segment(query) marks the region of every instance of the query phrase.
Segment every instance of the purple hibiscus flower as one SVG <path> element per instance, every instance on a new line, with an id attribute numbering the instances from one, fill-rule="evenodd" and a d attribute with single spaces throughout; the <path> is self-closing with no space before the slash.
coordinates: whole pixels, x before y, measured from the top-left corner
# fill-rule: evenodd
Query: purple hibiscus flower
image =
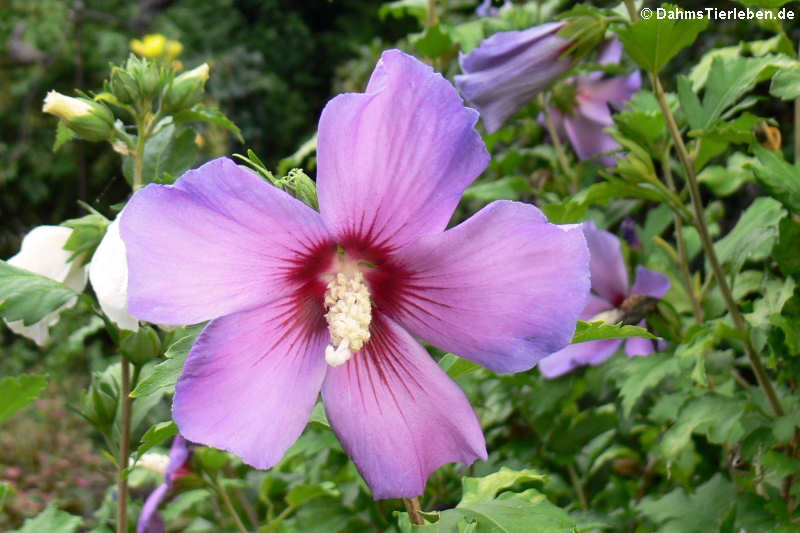
<path id="1" fill-rule="evenodd" d="M 456 84 L 464 96 L 477 107 L 487 130 L 490 134 L 499 129 L 509 117 L 526 105 L 535 96 L 563 76 L 573 64 L 573 59 L 561 56 L 573 43 L 556 35 L 568 22 L 562 21 L 540 25 L 521 31 L 500 32 L 483 41 L 478 47 L 467 54 L 461 54 L 459 60 L 463 74 L 455 77 Z"/>
<path id="2" fill-rule="evenodd" d="M 493 4 L 493 0 L 483 0 L 479 6 L 475 10 L 476 14 L 482 17 L 497 17 L 501 10 L 506 9 L 511 6 L 510 0 L 505 0 L 501 6 L 496 6 Z"/>
<path id="3" fill-rule="evenodd" d="M 548 108 L 558 134 L 563 139 L 568 139 L 578 157 L 582 160 L 590 159 L 600 154 L 617 150 L 620 146 L 604 129 L 613 124 L 610 106 L 620 110 L 641 86 L 641 73 L 637 71 L 630 75 L 604 78 L 602 72 L 594 72 L 585 76 L 578 76 L 571 80 L 575 88 L 575 100 L 572 109 L 565 113 L 555 107 Z M 620 63 L 622 56 L 622 43 L 615 38 L 606 42 L 598 55 L 597 62 L 601 64 Z M 614 156 L 604 156 L 601 160 L 606 167 L 615 166 Z M 544 124 L 544 118 L 540 114 L 539 121 Z"/>
<path id="4" fill-rule="evenodd" d="M 211 319 L 192 349 L 176 387 L 172 415 L 185 438 L 231 451 L 259 469 L 275 465 L 304 429 L 320 390 L 332 429 L 377 498 L 420 496 L 428 475 L 444 463 L 487 458 L 480 424 L 465 395 L 417 341 L 417 337 L 499 372 L 523 371 L 568 343 L 589 291 L 588 252 L 579 226 L 552 226 L 534 205 L 496 201 L 456 227 L 444 231 L 464 189 L 486 168 L 489 156 L 474 126 L 478 113 L 466 107 L 450 83 L 416 59 L 396 50 L 384 52 L 364 93 L 341 94 L 326 105 L 318 130 L 318 189 L 320 213 L 222 157 L 186 174 L 172 186 L 149 185 L 135 194 L 123 213 L 122 234 L 128 252 L 130 313 L 155 323 L 188 324 Z"/>
<path id="5" fill-rule="evenodd" d="M 635 283 L 630 288 L 626 266 L 621 252 L 619 239 L 611 233 L 597 228 L 592 221 L 582 224 L 590 254 L 591 287 L 592 291 L 587 305 L 579 317 L 583 320 L 591 321 L 602 320 L 613 323 L 618 321 L 624 313 L 620 308 L 624 301 L 631 296 L 638 295 L 660 298 L 669 290 L 670 282 L 666 276 L 641 266 L 637 266 Z M 540 361 L 539 366 L 541 373 L 548 378 L 560 376 L 582 365 L 597 365 L 609 359 L 623 343 L 622 338 L 572 344 Z M 654 352 L 653 341 L 645 338 L 628 338 L 624 345 L 628 356 L 645 356 Z M 644 328 L 647 323 L 643 320 L 636 325 Z"/>
<path id="6" fill-rule="evenodd" d="M 165 527 L 163 519 L 158 511 L 158 507 L 167 496 L 175 481 L 183 472 L 190 457 L 190 451 L 186 441 L 181 435 L 176 435 L 171 446 L 168 463 L 164 472 L 164 482 L 155 489 L 147 498 L 141 512 L 137 525 L 137 533 L 164 533 Z"/>

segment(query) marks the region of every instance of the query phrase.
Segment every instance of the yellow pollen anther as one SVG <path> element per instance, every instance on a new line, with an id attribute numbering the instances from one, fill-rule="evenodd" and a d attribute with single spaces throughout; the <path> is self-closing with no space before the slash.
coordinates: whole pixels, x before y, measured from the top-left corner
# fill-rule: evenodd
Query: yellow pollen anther
<path id="1" fill-rule="evenodd" d="M 324 299 L 324 305 L 327 311 L 325 315 L 331 337 L 331 345 L 327 346 L 325 353 L 326 362 L 333 367 L 343 364 L 370 339 L 369 327 L 371 322 L 371 310 L 370 295 L 362 273 L 358 272 L 347 275 L 340 272 L 327 286 Z"/>

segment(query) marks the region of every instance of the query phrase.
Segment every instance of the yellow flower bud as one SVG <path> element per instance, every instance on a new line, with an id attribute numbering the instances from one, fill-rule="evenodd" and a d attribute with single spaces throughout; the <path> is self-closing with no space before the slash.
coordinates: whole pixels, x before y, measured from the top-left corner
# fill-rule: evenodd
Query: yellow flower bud
<path id="1" fill-rule="evenodd" d="M 164 53 L 166 42 L 167 41 L 165 36 L 161 34 L 148 34 L 143 37 L 142 40 L 137 39 L 133 39 L 130 44 L 131 50 L 143 57 L 154 58 L 161 57 Z"/>

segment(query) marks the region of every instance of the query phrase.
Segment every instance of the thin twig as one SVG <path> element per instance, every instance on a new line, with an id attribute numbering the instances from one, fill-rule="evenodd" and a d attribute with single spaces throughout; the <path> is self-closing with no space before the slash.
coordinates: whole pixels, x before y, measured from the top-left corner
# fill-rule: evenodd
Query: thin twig
<path id="1" fill-rule="evenodd" d="M 577 494 L 580 506 L 583 511 L 588 511 L 588 506 L 584 490 L 583 485 L 573 465 L 571 463 L 568 467 L 568 472 L 574 489 Z"/>
<path id="2" fill-rule="evenodd" d="M 696 323 L 699 324 L 703 322 L 703 311 L 696 293 L 689 268 L 686 247 L 683 234 L 683 221 L 676 212 L 674 215 L 675 237 L 678 249 L 679 260 L 678 264 L 691 304 Z M 668 147 L 665 151 L 663 163 L 663 170 L 666 182 L 671 191 L 677 194 L 676 187 L 673 178 L 670 163 L 670 151 Z"/>
<path id="3" fill-rule="evenodd" d="M 238 530 L 242 533 L 247 533 L 247 530 L 235 509 L 229 496 L 227 491 L 217 477 L 215 480 L 217 491 L 220 495 L 226 508 L 236 524 Z"/>
<path id="4" fill-rule="evenodd" d="M 131 415 L 130 380 L 130 368 L 127 359 L 121 357 L 121 389 L 120 393 L 122 424 L 119 447 L 118 467 L 117 500 L 117 533 L 127 533 L 128 527 L 127 512 L 128 486 L 125 471 L 128 465 L 128 459 L 130 455 L 130 437 Z"/>
<path id="5" fill-rule="evenodd" d="M 692 163 L 674 117 L 666 100 L 662 86 L 657 76 L 650 72 L 650 79 L 683 168 L 689 190 L 691 202 L 694 210 L 695 225 L 697 229 L 707 258 L 711 266 L 712 271 L 727 308 L 733 320 L 735 328 L 745 334 L 744 344 L 745 350 L 758 382 L 765 394 L 776 416 L 782 416 L 784 411 L 780 401 L 770 381 L 767 373 L 751 341 L 747 325 L 734 299 L 723 270 L 717 257 L 706 223 L 699 187 Z"/>
<path id="6" fill-rule="evenodd" d="M 403 498 L 403 502 L 411 520 L 412 524 L 419 525 L 424 525 L 425 522 L 423 518 L 420 513 L 421 511 L 421 507 L 417 496 L 411 499 Z"/>
<path id="7" fill-rule="evenodd" d="M 554 148 L 562 171 L 569 179 L 569 192 L 574 195 L 578 192 L 578 181 L 577 176 L 570 165 L 563 146 L 548 108 L 546 100 L 543 95 L 540 95 L 539 102 L 542 108 L 542 113 L 544 117 L 547 130 Z"/>

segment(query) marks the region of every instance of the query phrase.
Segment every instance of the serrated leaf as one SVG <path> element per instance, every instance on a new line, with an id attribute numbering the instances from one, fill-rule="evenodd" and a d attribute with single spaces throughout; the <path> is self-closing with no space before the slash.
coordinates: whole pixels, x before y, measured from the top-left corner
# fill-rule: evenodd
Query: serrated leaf
<path id="1" fill-rule="evenodd" d="M 626 362 L 624 367 L 625 377 L 620 389 L 620 395 L 622 399 L 622 408 L 626 416 L 630 415 L 632 409 L 636 402 L 647 389 L 657 386 L 666 377 L 680 374 L 678 359 L 668 354 L 654 354 L 644 358 L 634 358 Z"/>
<path id="2" fill-rule="evenodd" d="M 439 363 L 443 370 L 445 370 L 451 378 L 455 379 L 471 373 L 480 369 L 480 365 L 451 353 L 447 353 L 440 359 Z"/>
<path id="3" fill-rule="evenodd" d="M 285 499 L 288 504 L 293 507 L 297 507 L 313 499 L 322 497 L 339 498 L 341 494 L 333 482 L 326 481 L 316 484 L 302 484 L 293 486 L 288 492 Z"/>
<path id="4" fill-rule="evenodd" d="M 709 21 L 705 19 L 701 20 L 675 20 L 663 19 L 659 20 L 656 15 L 648 19 L 642 19 L 624 29 L 618 31 L 618 36 L 624 45 L 626 53 L 642 68 L 656 74 L 681 50 L 694 42 L 698 34 L 705 29 Z M 669 4 L 663 4 L 661 8 L 672 11 L 680 8 Z"/>
<path id="5" fill-rule="evenodd" d="M 577 324 L 575 333 L 571 342 L 572 344 L 584 342 L 601 340 L 631 338 L 644 338 L 658 340 L 659 338 L 651 333 L 646 329 L 631 325 L 611 324 L 601 321 L 591 322 L 587 322 L 579 320 Z"/>
<path id="6" fill-rule="evenodd" d="M 57 509 L 54 505 L 50 504 L 45 510 L 35 517 L 27 519 L 21 528 L 16 530 L 10 531 L 7 533 L 42 533 L 46 532 L 59 533 L 74 533 L 84 523 L 82 518 Z"/>
<path id="7" fill-rule="evenodd" d="M 196 328 L 187 331 L 188 335 L 181 338 L 168 347 L 165 353 L 167 360 L 155 365 L 151 374 L 144 378 L 131 393 L 131 397 L 135 398 L 148 396 L 164 389 L 168 392 L 173 391 L 189 353 L 196 339 L 200 332 L 200 328 Z"/>
<path id="8" fill-rule="evenodd" d="M 142 437 L 139 445 L 134 454 L 134 461 L 138 461 L 140 457 L 152 448 L 161 444 L 169 438 L 177 434 L 179 430 L 173 421 L 165 421 L 154 425 L 148 429 Z"/>
<path id="9" fill-rule="evenodd" d="M 636 507 L 649 519 L 662 526 L 658 531 L 665 533 L 700 533 L 719 532 L 736 500 L 736 489 L 731 482 L 724 478 L 721 474 L 717 473 L 705 483 L 699 486 L 693 494 L 689 495 L 680 487 L 661 497 L 648 496 Z"/>
<path id="10" fill-rule="evenodd" d="M 196 157 L 198 148 L 194 141 L 195 135 L 194 131 L 190 129 L 185 129 L 178 133 L 174 125 L 168 124 L 146 142 L 145 146 L 142 167 L 143 183 L 170 183 L 169 177 L 165 179 L 165 175 L 173 177 L 181 175 L 192 166 Z"/>
<path id="11" fill-rule="evenodd" d="M 730 398 L 715 394 L 707 394 L 689 402 L 681 411 L 675 424 L 664 434 L 661 444 L 661 450 L 668 459 L 675 459 L 689 443 L 692 433 L 698 432 L 703 433 L 714 443 L 731 442 L 735 441 L 742 437 L 744 432 L 739 421 L 744 411 L 745 401 L 738 398 Z"/>
<path id="12" fill-rule="evenodd" d="M 755 178 L 751 166 L 754 160 L 738 152 L 729 158 L 725 167 L 716 165 L 707 167 L 700 172 L 697 177 L 698 181 L 706 186 L 717 196 L 723 197 L 731 195 L 746 183 L 752 182 Z"/>
<path id="13" fill-rule="evenodd" d="M 753 150 L 760 164 L 751 166 L 756 178 L 774 198 L 796 213 L 800 213 L 800 166 L 793 165 L 783 160 L 778 153 L 769 151 L 759 146 L 754 146 Z"/>
<path id="14" fill-rule="evenodd" d="M 520 177 L 506 177 L 491 181 L 474 184 L 465 190 L 463 196 L 467 200 L 474 200 L 487 203 L 500 199 L 517 200 L 524 196 L 532 193 L 532 187 L 528 181 Z"/>
<path id="15" fill-rule="evenodd" d="M 11 376 L 0 379 L 0 424 L 12 415 L 18 410 L 35 400 L 47 384 L 47 380 L 44 376 L 29 374 L 27 375 Z"/>
<path id="16" fill-rule="evenodd" d="M 452 510 L 441 513 L 458 513 L 469 521 L 476 521 L 475 533 L 518 533 L 530 530 L 532 524 L 536 524 L 536 533 L 575 533 L 575 521 L 563 510 L 554 505 L 542 494 L 534 489 L 529 489 L 520 493 L 507 492 L 492 501 L 474 503 L 466 506 L 459 506 Z"/>
<path id="17" fill-rule="evenodd" d="M 429 58 L 434 59 L 438 58 L 454 45 L 447 31 L 443 31 L 441 24 L 437 24 L 427 28 L 417 39 L 413 40 L 413 45 L 420 53 Z"/>
<path id="18" fill-rule="evenodd" d="M 0 259 L 0 316 L 9 321 L 22 320 L 25 326 L 34 324 L 50 313 L 59 309 L 73 299 L 79 295 L 67 285 L 23 269 L 17 268 Z"/>
<path id="19" fill-rule="evenodd" d="M 59 120 L 57 127 L 55 139 L 54 144 L 52 149 L 53 153 L 57 152 L 63 145 L 79 137 L 78 135 L 65 125 L 63 121 Z"/>
<path id="20" fill-rule="evenodd" d="M 462 489 L 463 493 L 459 506 L 492 500 L 500 491 L 511 487 L 518 482 L 543 481 L 547 478 L 537 471 L 532 469 L 517 470 L 513 470 L 507 467 L 501 467 L 499 471 L 481 478 L 469 477 L 462 478 Z"/>
<path id="21" fill-rule="evenodd" d="M 190 109 L 182 111 L 173 116 L 173 120 L 178 124 L 186 122 L 202 122 L 214 124 L 222 127 L 234 134 L 240 143 L 244 143 L 240 128 L 217 109 L 207 107 L 201 104 L 197 104 Z"/>
<path id="22" fill-rule="evenodd" d="M 744 211 L 733 229 L 723 238 L 714 244 L 719 260 L 724 265 L 728 265 L 732 274 L 736 274 L 747 260 L 758 261 L 768 257 L 777 238 L 780 221 L 786 216 L 786 212 L 778 201 L 768 197 L 759 197 Z"/>
<path id="23" fill-rule="evenodd" d="M 792 68 L 781 70 L 776 73 L 771 80 L 770 91 L 771 95 L 784 100 L 792 100 L 800 96 L 800 66 Z"/>

